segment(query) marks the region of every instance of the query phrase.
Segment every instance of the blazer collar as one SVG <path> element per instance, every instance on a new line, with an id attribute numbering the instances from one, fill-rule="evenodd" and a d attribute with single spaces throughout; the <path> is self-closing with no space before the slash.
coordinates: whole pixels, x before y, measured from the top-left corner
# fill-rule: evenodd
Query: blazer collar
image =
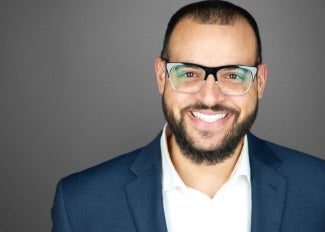
<path id="1" fill-rule="evenodd" d="M 167 232 L 163 205 L 161 171 L 162 171 L 160 143 L 161 132 L 149 145 L 143 148 L 130 169 L 136 176 L 134 180 L 127 185 L 126 185 L 125 189 L 129 205 L 133 216 L 137 231 L 146 232 Z"/>
<path id="2" fill-rule="evenodd" d="M 270 149 L 265 143 L 265 142 L 261 140 L 249 133 L 248 136 L 251 172 L 252 188 L 252 207 L 251 230 L 253 232 L 257 232 L 261 231 L 266 232 L 280 231 L 281 220 L 285 202 L 286 188 L 286 179 L 280 174 L 277 171 L 281 164 L 280 160 Z"/>

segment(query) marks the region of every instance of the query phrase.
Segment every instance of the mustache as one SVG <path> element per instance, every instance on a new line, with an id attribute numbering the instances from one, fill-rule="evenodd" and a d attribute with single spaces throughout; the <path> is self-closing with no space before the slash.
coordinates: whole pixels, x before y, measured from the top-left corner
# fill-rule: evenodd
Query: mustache
<path id="1" fill-rule="evenodd" d="M 230 107 L 225 106 L 220 104 L 216 104 L 212 106 L 208 106 L 204 104 L 200 103 L 195 103 L 197 104 L 190 105 L 186 107 L 182 110 L 183 112 L 191 110 L 191 111 L 196 110 L 204 110 L 221 111 L 229 112 L 235 114 L 237 114 L 238 116 L 239 112 L 238 111 Z"/>

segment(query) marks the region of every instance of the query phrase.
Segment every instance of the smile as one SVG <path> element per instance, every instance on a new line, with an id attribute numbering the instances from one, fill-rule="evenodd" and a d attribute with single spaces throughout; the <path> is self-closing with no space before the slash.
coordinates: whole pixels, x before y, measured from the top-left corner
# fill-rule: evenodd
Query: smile
<path id="1" fill-rule="evenodd" d="M 192 114 L 194 117 L 199 119 L 205 122 L 209 123 L 213 123 L 218 121 L 226 117 L 227 115 L 226 113 L 218 114 L 205 114 L 198 112 L 192 112 Z"/>

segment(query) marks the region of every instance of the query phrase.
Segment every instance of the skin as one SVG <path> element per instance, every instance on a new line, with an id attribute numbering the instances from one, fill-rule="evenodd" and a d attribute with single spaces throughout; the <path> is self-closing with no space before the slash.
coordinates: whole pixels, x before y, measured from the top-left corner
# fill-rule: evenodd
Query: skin
<path id="1" fill-rule="evenodd" d="M 260 64 L 258 68 L 258 72 L 255 80 L 247 94 L 240 96 L 232 96 L 224 95 L 219 89 L 212 76 L 210 75 L 199 92 L 192 94 L 180 93 L 173 90 L 170 84 L 165 66 L 165 62 L 158 57 L 155 63 L 155 69 L 159 93 L 163 94 L 167 106 L 171 108 L 174 118 L 179 121 L 183 118 L 186 133 L 191 139 L 196 147 L 206 150 L 210 150 L 221 145 L 227 133 L 236 125 L 244 120 L 248 115 L 254 111 L 257 106 L 257 102 L 262 98 L 266 83 L 267 77 L 267 68 L 265 64 Z M 200 24 L 192 19 L 186 18 L 177 24 L 171 36 L 169 47 L 170 55 L 169 62 L 187 62 L 199 64 L 210 67 L 214 67 L 233 64 L 254 66 L 256 58 L 256 40 L 253 30 L 245 20 L 237 20 L 231 25 L 205 24 Z M 228 158 L 222 162 L 211 165 L 205 163 L 197 164 L 184 155 L 178 145 L 173 134 L 168 137 L 168 145 L 171 159 L 178 173 L 186 185 L 190 187 L 198 190 L 212 198 L 226 181 L 229 177 L 239 157 L 243 143 L 243 139 L 236 148 L 233 154 Z M 226 113 L 226 117 L 213 123 L 206 122 L 193 116 L 194 111 L 209 115 Z M 187 106 L 189 106 L 200 103 L 210 107 L 219 104 L 233 110 L 214 111 L 210 109 L 204 110 L 197 110 Z"/>

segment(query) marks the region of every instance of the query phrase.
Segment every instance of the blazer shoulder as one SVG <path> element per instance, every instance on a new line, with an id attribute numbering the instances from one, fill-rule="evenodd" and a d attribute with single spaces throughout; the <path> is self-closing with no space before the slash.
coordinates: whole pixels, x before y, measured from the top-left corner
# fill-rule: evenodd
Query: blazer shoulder
<path id="1" fill-rule="evenodd" d="M 128 153 L 123 154 L 112 159 L 79 172 L 70 175 L 62 179 L 60 183 L 66 191 L 73 189 L 76 191 L 83 189 L 89 189 L 94 188 L 99 189 L 102 187 L 104 190 L 108 185 L 110 186 L 121 187 L 128 183 L 135 178 L 139 171 L 144 170 L 153 163 L 157 163 L 157 160 L 159 160 L 160 138 L 160 134 L 152 141 L 152 142 L 145 146 L 139 148 L 135 150 Z"/>
<path id="2" fill-rule="evenodd" d="M 320 177 L 325 178 L 325 160 L 316 157 L 309 154 L 298 151 L 272 142 L 261 139 L 250 133 L 248 134 L 250 154 L 252 152 L 252 157 L 256 157 L 260 161 L 269 166 L 270 165 L 275 168 L 286 174 L 299 175 L 310 177 L 309 174 L 317 176 L 317 173 Z"/>
<path id="3" fill-rule="evenodd" d="M 281 159 L 281 164 L 280 169 L 286 172 L 291 172 L 295 174 L 307 177 L 310 175 L 317 179 L 323 179 L 325 184 L 325 160 L 322 159 L 303 152 L 298 151 L 284 146 L 267 141 L 264 141 L 265 145 L 277 156 L 280 161 Z"/>
<path id="4" fill-rule="evenodd" d="M 100 185 L 104 188 L 108 185 L 120 185 L 124 184 L 134 177 L 134 174 L 130 170 L 130 168 L 137 157 L 143 148 L 138 149 L 133 151 L 116 157 L 104 162 L 88 168 L 84 170 L 71 174 L 65 177 L 60 180 L 60 184 L 64 187 L 65 191 L 69 191 L 69 189 L 75 191 L 79 191 L 82 189 L 89 189 L 93 188 L 100 189 Z"/>
<path id="5" fill-rule="evenodd" d="M 325 165 L 325 160 L 322 159 L 312 155 L 290 148 L 274 143 L 267 141 L 264 140 L 264 142 L 268 148 L 274 152 L 280 159 L 286 161 L 286 160 L 291 161 L 295 161 L 299 162 L 304 161 L 310 162 L 322 165 Z"/>

